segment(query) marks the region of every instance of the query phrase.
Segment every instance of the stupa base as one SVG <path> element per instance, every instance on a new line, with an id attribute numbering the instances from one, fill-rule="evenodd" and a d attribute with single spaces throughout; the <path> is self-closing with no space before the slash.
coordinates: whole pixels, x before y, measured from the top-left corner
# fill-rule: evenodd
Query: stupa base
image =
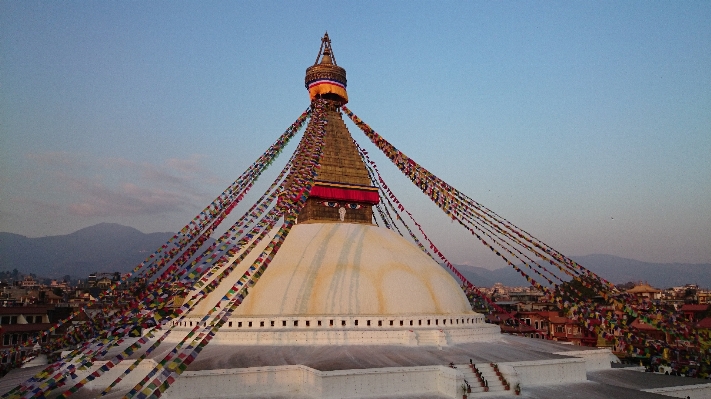
<path id="1" fill-rule="evenodd" d="M 337 316 L 327 315 L 317 316 L 239 317 L 231 318 L 220 330 L 213 340 L 212 344 L 263 345 L 375 345 L 444 346 L 465 343 L 498 340 L 501 336 L 499 326 L 485 323 L 484 318 L 481 314 L 471 312 L 462 314 L 447 314 L 383 316 L 379 315 Z M 202 323 L 199 318 L 188 318 L 176 323 L 173 328 L 177 331 L 187 331 Z"/>

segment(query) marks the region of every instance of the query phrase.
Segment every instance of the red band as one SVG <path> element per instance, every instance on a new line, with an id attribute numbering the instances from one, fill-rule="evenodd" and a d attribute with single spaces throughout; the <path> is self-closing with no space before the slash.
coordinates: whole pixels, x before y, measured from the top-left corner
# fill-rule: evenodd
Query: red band
<path id="1" fill-rule="evenodd" d="M 312 187 L 310 196 L 323 199 L 343 201 L 356 202 L 372 204 L 377 204 L 379 201 L 379 196 L 377 191 L 372 191 L 331 187 L 317 186 Z"/>

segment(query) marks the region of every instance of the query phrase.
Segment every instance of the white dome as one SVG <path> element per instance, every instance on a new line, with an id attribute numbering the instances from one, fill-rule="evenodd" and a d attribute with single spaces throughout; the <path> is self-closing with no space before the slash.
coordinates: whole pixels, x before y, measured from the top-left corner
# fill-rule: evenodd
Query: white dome
<path id="1" fill-rule="evenodd" d="M 232 317 L 248 316 L 373 315 L 447 314 L 473 313 L 465 296 L 456 281 L 440 266 L 414 245 L 391 230 L 371 225 L 342 223 L 307 223 L 294 226 L 275 258 L 241 305 L 235 311 Z M 258 253 L 257 249 L 207 298 L 191 312 L 191 316 L 203 315 L 213 307 L 249 266 Z"/>

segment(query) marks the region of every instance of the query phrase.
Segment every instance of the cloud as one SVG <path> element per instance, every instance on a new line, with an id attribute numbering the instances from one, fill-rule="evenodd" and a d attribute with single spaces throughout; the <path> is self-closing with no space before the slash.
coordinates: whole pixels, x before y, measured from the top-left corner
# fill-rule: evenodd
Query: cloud
<path id="1" fill-rule="evenodd" d="M 213 174 L 204 168 L 201 163 L 205 156 L 195 154 L 183 159 L 173 158 L 155 163 L 147 162 L 137 162 L 124 158 L 115 158 L 103 159 L 95 157 L 61 152 L 53 153 L 34 153 L 27 156 L 34 166 L 33 174 L 43 193 L 41 202 L 59 206 L 68 214 L 75 217 L 127 217 L 163 214 L 194 207 L 210 200 L 209 196 L 205 194 L 207 186 L 216 180 Z"/>
<path id="2" fill-rule="evenodd" d="M 73 185 L 82 195 L 83 201 L 72 203 L 67 207 L 71 215 L 88 217 L 105 216 L 130 216 L 167 213 L 171 211 L 178 210 L 184 206 L 190 204 L 190 196 L 180 192 L 147 187 L 140 187 L 131 183 L 123 183 L 120 187 L 114 188 L 100 184 L 78 181 Z"/>

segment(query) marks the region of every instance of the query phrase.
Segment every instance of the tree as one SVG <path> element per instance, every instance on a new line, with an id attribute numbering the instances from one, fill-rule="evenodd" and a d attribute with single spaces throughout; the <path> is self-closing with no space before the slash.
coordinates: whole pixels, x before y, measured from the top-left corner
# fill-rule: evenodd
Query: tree
<path id="1" fill-rule="evenodd" d="M 575 276 L 571 281 L 560 284 L 555 290 L 556 296 L 560 296 L 565 300 L 576 302 L 592 300 L 600 296 L 604 292 L 608 291 L 607 287 L 596 277 L 588 275 Z"/>

